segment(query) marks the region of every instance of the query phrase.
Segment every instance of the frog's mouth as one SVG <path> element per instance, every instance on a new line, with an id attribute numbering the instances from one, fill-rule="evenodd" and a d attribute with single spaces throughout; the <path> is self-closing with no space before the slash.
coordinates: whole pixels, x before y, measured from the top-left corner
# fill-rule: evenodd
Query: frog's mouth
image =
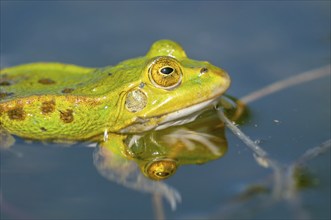
<path id="1" fill-rule="evenodd" d="M 209 100 L 187 107 L 187 108 L 176 111 L 163 116 L 164 118 L 162 122 L 154 129 L 157 130 L 161 130 L 167 128 L 171 126 L 175 126 L 185 124 L 193 121 L 203 112 L 209 107 L 213 105 L 213 104 L 217 102 L 217 99 L 211 99 L 213 100 Z"/>
<path id="2" fill-rule="evenodd" d="M 194 121 L 199 115 L 210 107 L 214 104 L 218 102 L 219 98 L 220 97 L 216 97 L 187 107 L 164 115 L 161 115 L 148 118 L 139 118 L 132 124 L 120 130 L 120 133 L 138 133 L 153 130 L 160 130 L 165 129 L 171 126 L 176 126 L 185 124 Z"/>

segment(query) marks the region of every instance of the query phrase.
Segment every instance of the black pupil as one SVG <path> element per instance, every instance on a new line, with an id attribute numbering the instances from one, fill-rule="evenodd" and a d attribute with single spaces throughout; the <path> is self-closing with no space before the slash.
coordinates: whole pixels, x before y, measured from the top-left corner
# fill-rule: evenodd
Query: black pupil
<path id="1" fill-rule="evenodd" d="M 167 172 L 157 172 L 156 175 L 162 177 L 168 176 L 170 174 Z"/>
<path id="2" fill-rule="evenodd" d="M 169 74 L 173 72 L 173 68 L 169 67 L 165 67 L 161 69 L 161 73 L 169 75 L 167 74 Z"/>

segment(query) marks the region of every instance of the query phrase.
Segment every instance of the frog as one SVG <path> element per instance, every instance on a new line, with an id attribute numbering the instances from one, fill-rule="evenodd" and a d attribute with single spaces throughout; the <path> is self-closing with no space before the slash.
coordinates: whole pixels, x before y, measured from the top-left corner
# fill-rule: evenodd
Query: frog
<path id="1" fill-rule="evenodd" d="M 107 178 L 131 188 L 154 193 L 160 193 L 166 196 L 171 204 L 175 204 L 180 197 L 175 190 L 159 182 L 174 174 L 179 166 L 178 155 L 188 150 L 184 147 L 177 151 L 176 156 L 168 157 L 165 152 L 169 153 L 169 149 L 179 148 L 177 144 L 180 137 L 190 137 L 195 134 L 200 137 L 200 143 L 208 148 L 212 159 L 218 158 L 224 154 L 224 147 L 219 152 L 213 148 L 208 147 L 212 138 L 201 133 L 194 133 L 190 130 L 180 126 L 194 122 L 204 110 L 211 108 L 229 88 L 231 80 L 226 71 L 206 61 L 195 60 L 188 57 L 181 45 L 173 41 L 165 39 L 154 42 L 145 56 L 128 59 L 113 66 L 108 66 L 101 68 L 84 67 L 71 64 L 44 62 L 25 64 L 2 69 L 0 73 L 0 135 L 2 148 L 9 148 L 13 143 L 11 136 L 16 136 L 24 139 L 48 142 L 68 143 L 85 142 L 97 148 L 93 155 L 94 162 L 99 172 Z M 177 127 L 164 135 L 173 141 L 165 147 L 160 147 L 155 140 L 155 132 L 162 132 L 173 127 Z M 226 105 L 229 101 L 223 99 L 222 104 Z M 229 104 L 233 110 L 236 104 Z M 145 150 L 156 148 L 161 150 Z M 137 173 L 137 167 L 142 171 Z M 165 140 L 162 145 L 167 145 Z"/>

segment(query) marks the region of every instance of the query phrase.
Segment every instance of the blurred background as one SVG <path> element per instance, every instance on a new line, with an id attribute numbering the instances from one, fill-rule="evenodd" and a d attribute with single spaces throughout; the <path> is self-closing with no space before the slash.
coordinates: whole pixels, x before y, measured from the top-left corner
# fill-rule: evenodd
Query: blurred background
<path id="1" fill-rule="evenodd" d="M 1 68 L 30 62 L 53 61 L 92 67 L 104 67 L 137 56 L 144 56 L 153 42 L 164 38 L 176 41 L 182 45 L 190 58 L 208 61 L 227 70 L 233 80 L 228 94 L 239 98 L 264 86 L 300 73 L 330 64 L 330 1 L 168 1 L 1 1 Z M 17 154 L 1 152 L 1 185 L 2 197 L 6 202 L 6 212 L 1 213 L 1 219 L 117 219 L 154 218 L 151 196 L 130 190 L 106 180 L 97 173 L 92 162 L 92 148 L 67 148 L 25 143 L 19 139 L 13 149 Z M 330 76 L 281 91 L 250 104 L 251 118 L 240 128 L 255 140 L 274 158 L 285 164 L 290 164 L 308 149 L 330 139 Z M 166 181 L 181 192 L 183 200 L 176 211 L 171 211 L 169 205 L 165 203 L 166 216 L 170 219 L 205 219 L 209 216 L 215 216 L 234 197 L 253 184 L 270 177 L 271 171 L 257 165 L 250 151 L 235 137 L 227 131 L 229 146 L 228 153 L 221 159 L 199 166 L 182 166 L 175 176 Z M 330 219 L 330 151 L 309 163 L 308 168 L 317 184 L 300 192 L 304 209 L 315 219 Z M 249 210 L 246 216 L 239 207 L 237 211 L 240 217 L 270 219 L 294 217 L 283 203 L 258 210 Z M 229 216 L 235 220 L 239 216 Z"/>

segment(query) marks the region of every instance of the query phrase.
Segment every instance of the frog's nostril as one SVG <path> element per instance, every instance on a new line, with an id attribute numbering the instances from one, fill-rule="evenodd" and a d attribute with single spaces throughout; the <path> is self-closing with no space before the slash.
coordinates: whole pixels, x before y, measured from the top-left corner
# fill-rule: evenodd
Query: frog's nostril
<path id="1" fill-rule="evenodd" d="M 208 70 L 206 67 L 202 67 L 200 70 L 200 73 L 203 74 L 209 71 Z"/>

